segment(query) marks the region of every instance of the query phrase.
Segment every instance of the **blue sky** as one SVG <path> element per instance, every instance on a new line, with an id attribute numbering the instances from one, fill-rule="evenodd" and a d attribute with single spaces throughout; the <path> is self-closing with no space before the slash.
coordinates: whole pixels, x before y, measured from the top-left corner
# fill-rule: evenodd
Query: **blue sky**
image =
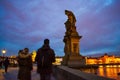
<path id="1" fill-rule="evenodd" d="M 25 1 L 17 0 L 1 0 L 0 3 L 0 50 L 4 49 L 4 47 L 7 51 L 6 55 L 17 55 L 18 51 L 18 50 L 23 49 L 27 46 L 30 50 L 30 52 L 39 48 L 43 45 L 43 40 L 46 38 L 50 39 L 51 44 L 50 42 L 51 48 L 53 48 L 54 49 L 57 56 L 62 56 L 64 55 L 63 48 L 64 50 L 64 45 L 63 40 L 65 33 L 65 27 L 64 22 L 66 22 L 67 18 L 67 16 L 63 13 L 66 9 L 71 11 L 73 12 L 75 16 L 77 21 L 76 23 L 76 27 L 79 34 L 79 35 L 83 36 L 80 41 L 80 54 L 85 55 L 100 53 L 111 52 L 120 52 L 120 0 L 23 0 Z"/>

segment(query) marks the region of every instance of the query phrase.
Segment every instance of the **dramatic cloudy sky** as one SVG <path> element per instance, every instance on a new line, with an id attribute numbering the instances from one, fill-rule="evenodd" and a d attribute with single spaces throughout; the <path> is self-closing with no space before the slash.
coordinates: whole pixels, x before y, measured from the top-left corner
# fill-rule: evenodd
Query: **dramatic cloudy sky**
<path id="1" fill-rule="evenodd" d="M 37 49 L 42 46 L 44 38 L 49 38 L 51 43 L 51 47 L 55 50 L 56 55 L 61 56 L 65 55 L 64 54 L 63 50 L 64 46 L 63 40 L 65 33 L 65 27 L 64 23 L 67 19 L 67 17 L 64 13 L 64 9 L 70 10 L 73 12 L 77 20 L 76 25 L 77 30 L 80 35 L 83 36 L 80 41 L 80 52 L 82 55 L 86 55 L 99 53 L 110 52 L 116 52 L 120 51 L 120 0 L 21 0 L 0 0 L 0 50 L 4 49 L 4 47 L 7 51 L 6 55 L 17 55 L 18 51 L 19 50 L 24 48 L 27 47 L 30 49 L 30 52 Z"/>

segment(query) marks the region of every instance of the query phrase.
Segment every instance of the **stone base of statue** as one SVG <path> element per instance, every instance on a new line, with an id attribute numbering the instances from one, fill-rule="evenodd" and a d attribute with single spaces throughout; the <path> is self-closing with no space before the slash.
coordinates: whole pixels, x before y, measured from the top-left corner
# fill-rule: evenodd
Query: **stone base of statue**
<path id="1" fill-rule="evenodd" d="M 81 56 L 70 56 L 68 62 L 67 66 L 70 67 L 75 67 L 83 65 L 85 65 L 85 58 Z"/>
<path id="2" fill-rule="evenodd" d="M 85 58 L 83 56 L 79 55 L 80 56 L 76 55 L 70 55 L 72 56 L 67 56 L 69 57 L 65 56 L 63 58 L 62 65 L 65 65 L 69 67 L 74 67 L 81 66 L 86 64 Z"/>

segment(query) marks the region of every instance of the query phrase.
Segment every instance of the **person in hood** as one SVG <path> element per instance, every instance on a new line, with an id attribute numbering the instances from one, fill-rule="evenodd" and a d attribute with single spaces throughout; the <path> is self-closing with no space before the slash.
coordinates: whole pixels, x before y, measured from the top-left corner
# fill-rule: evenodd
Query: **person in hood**
<path id="1" fill-rule="evenodd" d="M 31 54 L 29 54 L 29 49 L 28 48 L 24 48 L 24 50 L 19 50 L 18 55 L 18 67 L 19 65 L 18 78 L 20 80 L 31 80 L 31 70 L 33 69 L 32 60 Z"/>
<path id="2" fill-rule="evenodd" d="M 49 44 L 49 42 L 50 44 L 49 39 L 45 39 L 44 42 L 43 46 L 42 47 L 38 49 L 37 54 L 35 58 L 35 60 L 37 63 L 37 71 L 40 75 L 40 80 L 50 80 L 51 79 L 52 67 L 52 63 L 55 62 L 55 54 L 53 49 L 51 49 Z"/>

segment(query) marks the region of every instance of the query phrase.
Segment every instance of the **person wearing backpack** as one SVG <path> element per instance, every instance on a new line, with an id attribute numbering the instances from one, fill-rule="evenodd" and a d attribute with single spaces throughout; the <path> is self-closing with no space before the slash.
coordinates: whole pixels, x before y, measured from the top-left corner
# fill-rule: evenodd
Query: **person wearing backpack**
<path id="1" fill-rule="evenodd" d="M 37 63 L 37 73 L 41 74 L 40 75 L 40 80 L 50 80 L 51 79 L 52 67 L 52 63 L 55 62 L 55 55 L 54 50 L 50 48 L 49 43 L 49 39 L 45 39 L 44 42 L 43 46 L 42 47 L 38 49 L 37 54 L 35 58 L 35 60 Z"/>

